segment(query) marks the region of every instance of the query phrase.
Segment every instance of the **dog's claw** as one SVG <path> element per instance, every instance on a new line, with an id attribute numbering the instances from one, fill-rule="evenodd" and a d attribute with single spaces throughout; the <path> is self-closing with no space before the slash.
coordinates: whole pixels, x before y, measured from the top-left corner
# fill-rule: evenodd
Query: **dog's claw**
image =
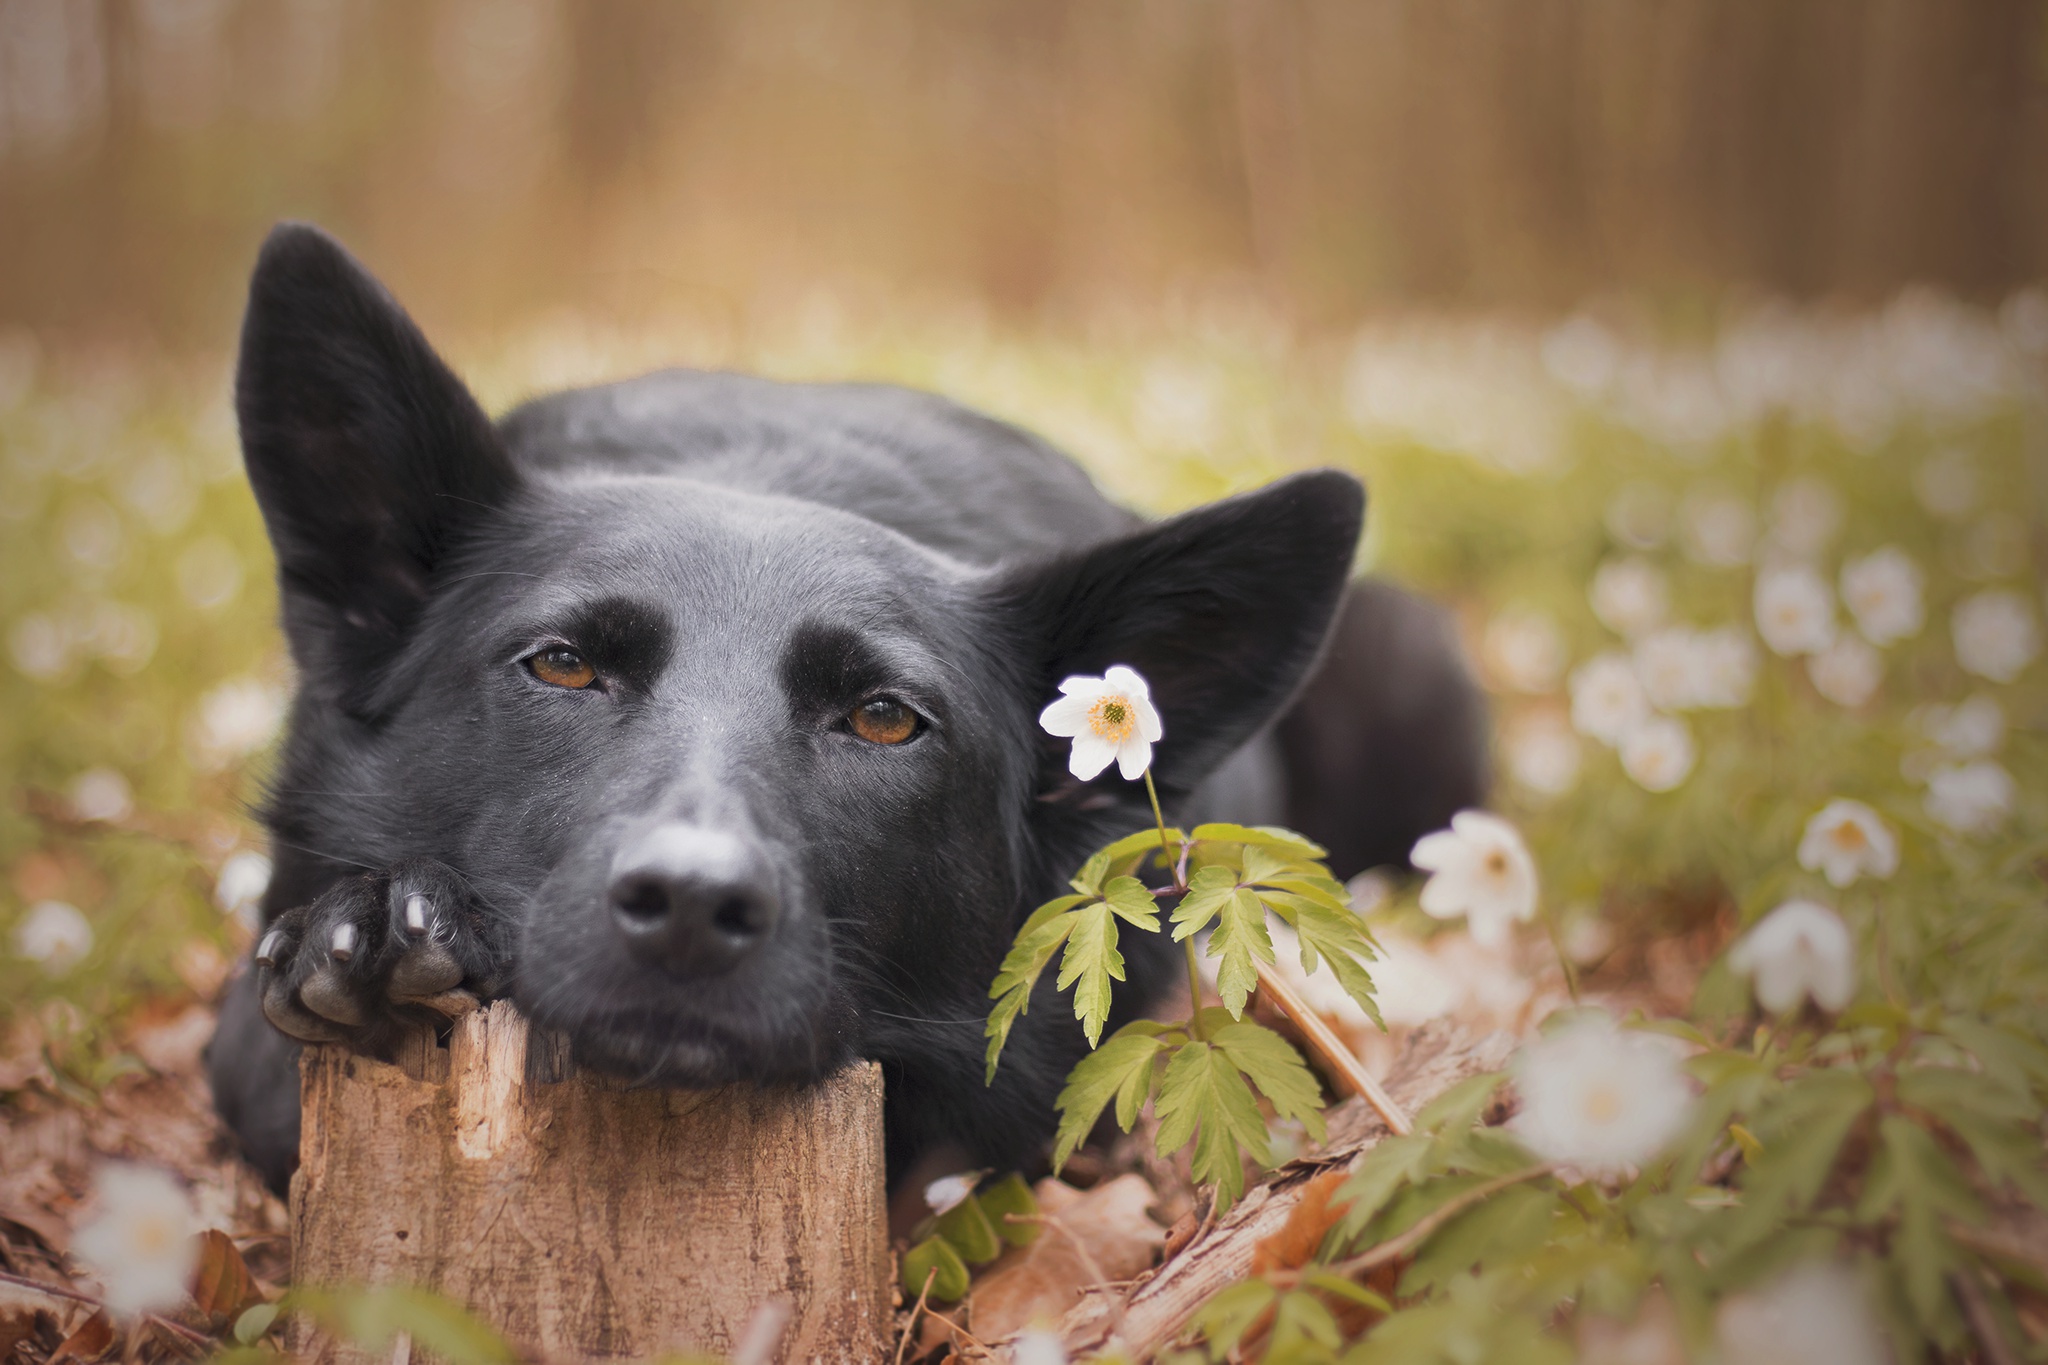
<path id="1" fill-rule="evenodd" d="M 282 928 L 273 928 L 264 934 L 255 951 L 253 959 L 258 968 L 276 969 L 289 947 L 289 937 Z"/>
<path id="2" fill-rule="evenodd" d="M 406 896 L 404 910 L 405 926 L 408 934 L 416 937 L 428 935 L 430 927 L 431 903 L 425 895 L 417 893 Z"/>
<path id="3" fill-rule="evenodd" d="M 359 938 L 355 924 L 345 921 L 334 928 L 331 935 L 330 948 L 331 955 L 336 962 L 348 963 L 354 958 Z"/>

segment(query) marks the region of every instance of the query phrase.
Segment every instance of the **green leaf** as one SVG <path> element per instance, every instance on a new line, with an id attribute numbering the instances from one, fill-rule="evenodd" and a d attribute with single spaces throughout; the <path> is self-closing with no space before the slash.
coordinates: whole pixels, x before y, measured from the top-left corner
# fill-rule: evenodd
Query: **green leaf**
<path id="1" fill-rule="evenodd" d="M 1861 1075 L 1847 1071 L 1824 1071 L 1811 1074 L 1783 1090 L 1775 1102 L 1757 1115 L 1754 1136 L 1763 1145 L 1758 1157 L 1747 1165 L 1739 1179 L 1743 1203 L 1723 1221 L 1717 1237 L 1724 1259 L 1733 1264 L 1749 1249 L 1777 1234 L 1787 1217 L 1806 1211 L 1823 1189 L 1850 1130 L 1875 1100 L 1874 1091 Z"/>
<path id="2" fill-rule="evenodd" d="M 963 1261 L 971 1265 L 991 1262 L 1001 1251 L 1003 1243 L 976 1197 L 971 1194 L 936 1218 L 934 1232 L 945 1239 L 955 1250 Z"/>
<path id="3" fill-rule="evenodd" d="M 1378 1025 L 1385 1028 L 1377 1006 L 1375 985 L 1362 963 L 1376 959 L 1376 953 L 1363 921 L 1350 909 L 1333 909 L 1322 903 L 1290 892 L 1260 891 L 1260 898 L 1296 930 L 1303 972 L 1312 973 L 1325 961 L 1346 993 Z"/>
<path id="4" fill-rule="evenodd" d="M 1450 1220 L 1424 1241 L 1399 1286 L 1401 1297 L 1442 1288 L 1454 1275 L 1462 1274 L 1483 1259 L 1491 1266 L 1516 1262 L 1544 1244 L 1561 1205 L 1555 1193 L 1518 1184 L 1501 1190 Z"/>
<path id="5" fill-rule="evenodd" d="M 1458 1134 L 1474 1125 L 1506 1078 L 1505 1073 L 1496 1072 L 1472 1076 L 1456 1083 L 1444 1091 L 1417 1113 L 1413 1121 L 1415 1129 L 1426 1133 Z"/>
<path id="6" fill-rule="evenodd" d="M 1054 1104 L 1061 1112 L 1053 1160 L 1054 1172 L 1060 1170 L 1072 1152 L 1096 1126 L 1104 1109 L 1115 1098 L 1119 1125 L 1127 1133 L 1156 1084 L 1155 1060 L 1168 1044 L 1162 1038 L 1165 1027 L 1149 1021 L 1135 1021 L 1116 1032 L 1109 1041 L 1075 1065 Z"/>
<path id="7" fill-rule="evenodd" d="M 519 1357 L 497 1332 L 451 1300 L 427 1290 L 400 1286 L 384 1286 L 358 1289 L 294 1289 L 289 1300 L 370 1353 L 388 1355 L 396 1335 L 402 1331 L 412 1338 L 416 1349 L 433 1353 L 456 1365 L 511 1365 Z"/>
<path id="8" fill-rule="evenodd" d="M 1198 1040 L 1180 1046 L 1168 1063 L 1155 1103 L 1160 1125 L 1155 1144 L 1161 1156 L 1170 1156 L 1194 1139 L 1193 1172 L 1197 1181 L 1214 1184 L 1219 1215 L 1243 1190 L 1242 1153 L 1248 1153 L 1262 1166 L 1270 1161 L 1268 1134 L 1254 1097 L 1234 1064 L 1219 1050 Z"/>
<path id="9" fill-rule="evenodd" d="M 1027 1012 L 1029 997 L 1046 965 L 1076 925 L 1074 907 L 1092 899 L 1088 896 L 1078 895 L 1057 898 L 1037 908 L 1020 930 L 988 993 L 996 1001 L 983 1032 L 987 1040 L 985 1084 L 992 1082 L 1000 1055 L 1016 1018 Z"/>
<path id="10" fill-rule="evenodd" d="M 1191 1324 L 1207 1343 L 1213 1358 L 1222 1359 L 1236 1350 L 1245 1334 L 1259 1319 L 1278 1296 L 1278 1291 L 1264 1280 L 1254 1278 L 1241 1280 L 1222 1289 L 1205 1302 L 1192 1317 Z"/>
<path id="11" fill-rule="evenodd" d="M 242 1312 L 233 1325 L 233 1338 L 243 1346 L 251 1346 L 268 1333 L 280 1310 L 277 1303 L 258 1303 Z"/>
<path id="12" fill-rule="evenodd" d="M 1111 1007 L 1111 980 L 1125 980 L 1124 960 L 1118 949 L 1116 917 L 1106 902 L 1099 901 L 1075 911 L 1075 923 L 1067 938 L 1056 987 L 1062 991 L 1078 983 L 1074 993 L 1074 1015 L 1082 1024 L 1091 1048 L 1096 1045 Z"/>
<path id="13" fill-rule="evenodd" d="M 1880 1153 L 1856 1212 L 1860 1220 L 1872 1221 L 1896 1207 L 1899 1222 L 1890 1243 L 1904 1280 L 1907 1300 L 1922 1331 L 1937 1341 L 1949 1339 L 1960 1324 L 1946 1283 L 1964 1261 L 1945 1229 L 1949 1220 L 1980 1224 L 1985 1212 L 1968 1182 L 1933 1136 L 1903 1115 L 1887 1115 L 1879 1124 Z"/>
<path id="14" fill-rule="evenodd" d="M 2048 1047 L 2033 1039 L 1981 1020 L 1965 1016 L 1952 1016 L 1941 1021 L 1941 1031 L 1976 1057 L 1987 1073 L 2013 1089 L 2025 1093 L 2039 1089 L 2048 1089 Z"/>
<path id="15" fill-rule="evenodd" d="M 1013 1246 L 1025 1246 L 1034 1242 L 1043 1230 L 1043 1225 L 1033 1221 L 1021 1221 L 1038 1216 L 1039 1204 L 1030 1186 L 1019 1173 L 1014 1172 L 976 1192 L 976 1196 L 992 1227 L 1003 1240 Z M 1009 1221 L 1008 1215 L 1015 1215 L 1019 1221 Z"/>
<path id="16" fill-rule="evenodd" d="M 1424 1132 L 1385 1139 L 1362 1156 L 1350 1177 L 1331 1198 L 1331 1206 L 1347 1205 L 1333 1236 L 1342 1245 L 1352 1245 L 1372 1221 L 1402 1188 L 1427 1174 L 1435 1141 Z"/>
<path id="17" fill-rule="evenodd" d="M 1234 1018 L 1241 1018 L 1249 995 L 1258 983 L 1254 957 L 1270 965 L 1277 961 L 1266 922 L 1264 906 L 1255 893 L 1241 888 L 1220 904 L 1216 927 L 1211 933 L 1206 955 L 1219 958 L 1217 989 L 1224 1006 Z"/>
<path id="18" fill-rule="evenodd" d="M 1326 857 L 1326 850 L 1298 834 L 1282 828 L 1266 826 L 1250 827 L 1232 823 L 1208 823 L 1196 827 L 1193 833 L 1194 840 L 1235 843 L 1268 849 L 1294 860 L 1319 860 Z"/>
<path id="19" fill-rule="evenodd" d="M 1308 1342 L 1332 1352 L 1342 1344 L 1342 1332 L 1334 1316 L 1326 1305 L 1312 1294 L 1297 1291 L 1282 1295 L 1276 1306 L 1267 1360 L 1293 1358 L 1294 1351 Z"/>
<path id="20" fill-rule="evenodd" d="M 1204 929 L 1215 916 L 1224 902 L 1234 895 L 1237 885 L 1237 876 L 1232 870 L 1219 866 L 1208 866 L 1195 871 L 1189 879 L 1189 890 L 1172 913 L 1171 920 L 1175 927 L 1172 936 L 1174 942 L 1181 942 Z"/>
<path id="21" fill-rule="evenodd" d="M 956 1301 L 966 1294 L 971 1282 L 969 1271 L 956 1250 L 944 1237 L 933 1234 L 904 1253 L 901 1264 L 901 1286 L 908 1300 L 914 1301 L 925 1289 L 926 1281 L 930 1278 L 929 1299 L 942 1302 Z"/>
<path id="22" fill-rule="evenodd" d="M 1238 1022 L 1217 1031 L 1209 1041 L 1226 1055 L 1233 1065 L 1267 1097 L 1280 1117 L 1300 1120 L 1312 1138 L 1320 1143 L 1326 1136 L 1319 1083 L 1299 1054 L 1282 1036 L 1256 1023 Z"/>
<path id="23" fill-rule="evenodd" d="M 1160 926 L 1156 900 L 1150 891 L 1134 877 L 1120 876 L 1109 881 L 1104 890 L 1105 900 L 1114 914 L 1134 926 L 1150 932 L 1158 932 Z"/>
<path id="24" fill-rule="evenodd" d="M 1144 863 L 1149 854 L 1163 854 L 1159 830 L 1155 827 L 1123 836 L 1092 855 L 1070 882 L 1076 890 L 1092 896 L 1102 892 L 1105 881 L 1115 875 L 1128 874 Z M 1184 836 L 1180 829 L 1169 827 L 1166 832 L 1169 843 L 1176 853 Z"/>

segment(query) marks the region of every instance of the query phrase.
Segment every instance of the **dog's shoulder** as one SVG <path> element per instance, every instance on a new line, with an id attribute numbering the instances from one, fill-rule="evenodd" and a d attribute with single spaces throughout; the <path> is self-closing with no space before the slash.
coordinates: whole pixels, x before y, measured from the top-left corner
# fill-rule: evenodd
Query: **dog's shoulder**
<path id="1" fill-rule="evenodd" d="M 612 384 L 565 391 L 527 402 L 499 419 L 499 430 L 515 462 L 530 470 L 564 476 L 628 474 L 683 477 L 743 491 L 773 493 L 857 513 L 946 552 L 980 563 L 1083 545 L 1132 529 L 1137 520 L 1105 499 L 1073 459 L 1033 434 L 932 393 L 880 383 L 789 383 L 733 373 L 674 369 Z"/>

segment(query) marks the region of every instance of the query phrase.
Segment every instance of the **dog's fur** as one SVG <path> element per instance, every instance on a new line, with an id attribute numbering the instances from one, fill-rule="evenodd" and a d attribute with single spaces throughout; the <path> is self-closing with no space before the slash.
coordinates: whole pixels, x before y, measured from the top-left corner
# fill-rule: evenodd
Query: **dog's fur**
<path id="1" fill-rule="evenodd" d="M 1038 438 L 935 397 L 887 386 L 788 384 L 680 370 L 532 401 L 493 424 L 387 294 L 334 243 L 310 227 L 283 226 L 265 244 L 251 287 L 236 390 L 247 469 L 277 553 L 284 623 L 301 682 L 266 813 L 276 858 L 261 959 L 232 986 L 208 1061 L 219 1109 L 265 1177 L 281 1185 L 296 1158 L 296 1042 L 265 1024 L 384 1053 L 401 1025 L 437 1020 L 424 1000 L 449 986 L 516 999 L 536 1020 L 567 1032 L 582 1063 L 646 1082 L 809 1081 L 858 1056 L 884 1063 L 891 1165 L 945 1144 L 997 1168 L 1041 1161 L 1054 1092 L 1083 1045 L 1064 1000 L 1037 999 L 986 1089 L 980 1062 L 987 987 L 1018 923 L 1099 844 L 1151 821 L 1142 786 L 1109 773 L 1080 783 L 1035 718 L 1064 677 L 1127 662 L 1150 679 L 1166 731 L 1154 768 L 1168 811 L 1286 822 L 1329 845 L 1339 874 L 1403 860 L 1412 840 L 1482 794 L 1483 712 L 1440 614 L 1381 584 L 1345 587 L 1364 502 L 1350 476 L 1314 472 L 1149 526 L 1102 499 L 1076 465 Z M 764 915 L 717 964 L 640 952 L 619 907 L 619 871 L 651 846 L 678 877 L 715 876 Z M 1126 1015 L 1173 989 L 1177 975 L 1165 941 L 1127 933 Z M 906 743 L 874 744 L 848 728 L 853 710 L 883 695 L 913 708 L 921 730 Z M 551 644 L 574 647 L 599 683 L 581 691 L 541 681 L 529 661 Z M 355 937 L 347 962 L 327 951 L 344 924 Z"/>

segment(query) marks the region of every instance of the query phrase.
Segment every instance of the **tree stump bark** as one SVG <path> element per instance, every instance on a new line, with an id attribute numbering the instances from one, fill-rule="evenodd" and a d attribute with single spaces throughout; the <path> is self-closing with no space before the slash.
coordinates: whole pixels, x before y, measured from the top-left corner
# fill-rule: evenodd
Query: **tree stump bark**
<path id="1" fill-rule="evenodd" d="M 734 1086 L 711 1091 L 633 1090 L 573 1070 L 564 1048 L 502 1002 L 457 1019 L 446 1049 L 424 1038 L 395 1066 L 323 1045 L 303 1052 L 301 1165 L 291 1189 L 295 1281 L 316 1286 L 403 1284 L 433 1289 L 461 1303 L 520 1347 L 558 1357 L 646 1357 L 675 1350 L 731 1354 L 759 1312 L 788 1317 L 772 1362 L 877 1362 L 891 1318 L 879 1067 L 864 1062 L 812 1088 Z M 354 1348 L 300 1319 L 286 1341 L 294 1358 L 325 1363 L 368 1359 Z"/>

